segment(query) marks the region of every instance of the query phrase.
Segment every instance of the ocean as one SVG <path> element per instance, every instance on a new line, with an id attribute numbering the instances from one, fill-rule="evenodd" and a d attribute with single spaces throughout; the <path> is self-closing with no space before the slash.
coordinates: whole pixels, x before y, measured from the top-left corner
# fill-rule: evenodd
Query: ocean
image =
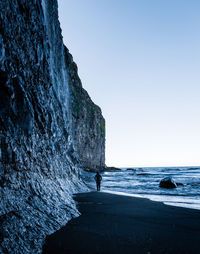
<path id="1" fill-rule="evenodd" d="M 103 176 L 101 191 L 106 192 L 117 194 L 146 198 L 150 199 L 150 200 L 162 202 L 168 205 L 170 205 L 191 208 L 200 210 L 200 167 L 153 167 L 135 168 L 134 166 L 133 170 L 127 170 L 127 168 L 122 168 L 122 171 L 116 172 L 106 172 L 102 173 L 102 178 Z M 166 177 L 171 177 L 175 182 L 179 182 L 184 184 L 183 186 L 179 186 L 174 189 L 165 189 L 159 187 L 159 183 L 161 179 Z M 94 177 L 94 173 L 86 173 L 82 173 L 84 179 L 89 186 L 94 189 L 95 187 Z"/>

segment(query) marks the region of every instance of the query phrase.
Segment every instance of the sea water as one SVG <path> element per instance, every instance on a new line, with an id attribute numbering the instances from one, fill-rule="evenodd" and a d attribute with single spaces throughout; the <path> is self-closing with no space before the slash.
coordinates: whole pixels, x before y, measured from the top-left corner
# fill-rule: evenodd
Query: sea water
<path id="1" fill-rule="evenodd" d="M 123 168 L 118 172 L 106 172 L 102 173 L 103 180 L 102 181 L 102 186 L 101 191 L 124 195 L 140 197 L 147 198 L 154 201 L 158 201 L 163 202 L 168 205 L 171 205 L 199 209 L 200 211 L 200 167 L 146 167 L 144 168 L 132 168 L 132 170 L 128 170 L 127 168 Z M 159 187 L 159 183 L 161 179 L 166 177 L 171 177 L 176 182 L 183 183 L 183 186 L 179 186 L 173 189 L 165 189 Z M 84 174 L 85 181 L 91 186 L 89 187 L 95 188 L 95 183 L 93 178 L 95 174 L 88 173 Z"/>

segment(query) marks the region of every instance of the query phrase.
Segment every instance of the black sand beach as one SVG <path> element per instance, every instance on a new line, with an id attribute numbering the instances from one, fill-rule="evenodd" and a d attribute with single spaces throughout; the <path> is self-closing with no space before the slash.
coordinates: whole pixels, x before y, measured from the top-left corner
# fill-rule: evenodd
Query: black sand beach
<path id="1" fill-rule="evenodd" d="M 164 254 L 196 254 L 200 253 L 200 211 L 198 210 L 167 206 L 159 202 L 155 202 L 145 199 L 122 196 L 105 193 L 91 192 L 76 195 L 74 199 L 78 201 L 79 210 L 82 214 L 80 217 L 73 219 L 64 227 L 46 239 L 46 243 L 43 249 L 43 254 L 65 254 L 107 254 L 111 253 L 120 254 L 138 253 L 153 254 L 161 253 Z"/>

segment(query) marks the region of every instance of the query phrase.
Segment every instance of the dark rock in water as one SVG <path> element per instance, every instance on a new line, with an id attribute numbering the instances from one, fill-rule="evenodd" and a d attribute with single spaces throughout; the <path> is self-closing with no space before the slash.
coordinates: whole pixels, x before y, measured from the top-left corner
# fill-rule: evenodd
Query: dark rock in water
<path id="1" fill-rule="evenodd" d="M 0 253 L 14 253 L 18 254 L 41 253 L 42 245 L 46 236 L 52 233 L 67 223 L 70 218 L 80 215 L 72 198 L 74 192 L 87 189 L 80 178 L 79 169 L 83 164 L 96 167 L 105 165 L 105 122 L 100 109 L 92 102 L 87 93 L 82 87 L 77 72 L 76 66 L 63 44 L 57 9 L 57 0 L 14 0 L 12 1 L 0 1 L 0 198 Z"/>
<path id="2" fill-rule="evenodd" d="M 112 172 L 121 171 L 121 169 L 120 168 L 112 167 L 105 167 L 103 171 L 108 172 Z"/>
<path id="3" fill-rule="evenodd" d="M 176 188 L 177 186 L 177 185 L 173 180 L 171 177 L 167 177 L 163 179 L 160 181 L 159 187 L 164 188 Z"/>
<path id="4" fill-rule="evenodd" d="M 82 169 L 88 172 L 98 172 L 96 171 L 101 172 L 112 172 L 121 171 L 121 170 L 120 168 L 112 167 L 103 166 L 105 167 L 97 167 L 99 166 L 91 168 L 89 167 L 82 167 Z"/>
<path id="5" fill-rule="evenodd" d="M 83 166 L 81 167 L 84 171 L 89 172 L 102 172 L 104 168 L 105 167 L 96 167 L 98 166 L 94 167 Z"/>
<path id="6" fill-rule="evenodd" d="M 176 185 L 179 186 L 185 186 L 183 185 L 185 184 L 181 183 L 176 182 Z"/>
<path id="7" fill-rule="evenodd" d="M 135 168 L 127 168 L 127 170 L 133 171 L 137 171 L 136 170 Z"/>

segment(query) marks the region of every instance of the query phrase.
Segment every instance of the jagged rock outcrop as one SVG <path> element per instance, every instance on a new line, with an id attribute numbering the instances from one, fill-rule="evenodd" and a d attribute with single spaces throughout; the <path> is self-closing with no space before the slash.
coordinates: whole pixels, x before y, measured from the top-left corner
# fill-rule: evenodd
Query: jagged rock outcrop
<path id="1" fill-rule="evenodd" d="M 105 164 L 105 120 L 102 115 L 101 110 L 98 106 L 93 103 L 87 92 L 82 86 L 81 80 L 78 75 L 78 69 L 76 64 L 74 63 L 73 58 L 68 49 L 65 46 L 65 57 L 67 66 L 69 81 L 69 85 L 71 97 L 72 123 L 72 133 L 74 141 L 74 146 L 79 156 L 82 167 L 89 171 L 104 170 Z"/>
<path id="2" fill-rule="evenodd" d="M 15 253 L 26 254 L 41 253 L 41 248 L 46 235 L 52 233 L 63 225 L 72 217 L 79 215 L 71 194 L 86 189 L 79 176 L 80 159 L 77 150 L 79 139 L 72 130 L 73 124 L 71 105 L 73 105 L 68 81 L 70 72 L 67 68 L 65 54 L 58 17 L 56 0 L 9 0 L 0 2 L 0 198 L 0 253 Z M 82 96 L 83 107 L 87 104 Z M 82 133 L 86 133 L 87 123 Z M 104 150 L 102 150 L 102 158 L 104 158 Z M 81 127 L 78 128 L 82 134 Z M 91 133 L 93 128 L 91 124 Z M 90 134 L 89 139 L 93 137 Z"/>

